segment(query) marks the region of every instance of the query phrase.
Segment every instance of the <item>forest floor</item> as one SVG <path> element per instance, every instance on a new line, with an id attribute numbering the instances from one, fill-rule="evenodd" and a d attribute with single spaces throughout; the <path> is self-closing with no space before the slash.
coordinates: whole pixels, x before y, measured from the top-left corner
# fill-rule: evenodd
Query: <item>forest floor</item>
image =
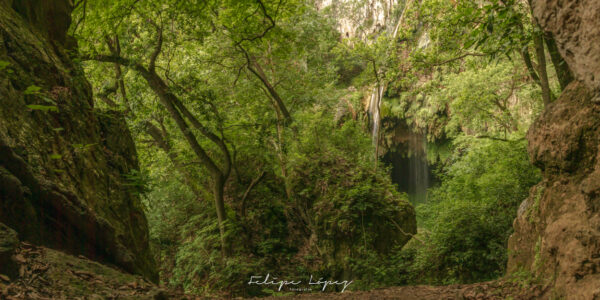
<path id="1" fill-rule="evenodd" d="M 19 279 L 12 280 L 4 275 L 0 275 L 0 299 L 102 299 L 210 299 L 187 295 L 158 286 L 138 276 L 127 274 L 116 269 L 90 260 L 82 256 L 76 257 L 54 250 L 22 242 L 16 253 L 15 257 L 19 265 Z M 443 299 L 539 299 L 543 291 L 539 286 L 523 288 L 517 284 L 507 281 L 492 281 L 468 285 L 432 286 L 409 286 L 378 289 L 367 291 L 349 291 L 342 293 L 314 293 L 300 294 L 293 296 L 271 297 L 257 299 L 372 299 L 436 300 Z"/>
<path id="2" fill-rule="evenodd" d="M 23 242 L 17 249 L 14 257 L 18 264 L 18 278 L 13 280 L 4 275 L 0 275 L 0 300 L 27 299 L 35 300 L 48 299 L 196 299 L 177 292 L 160 287 L 146 280 L 139 276 L 128 274 L 119 270 L 88 259 L 82 256 L 77 257 L 58 251 L 33 245 Z"/>
<path id="3" fill-rule="evenodd" d="M 488 299 L 501 299 L 526 300 L 541 299 L 543 294 L 543 289 L 538 286 L 532 286 L 525 288 L 521 287 L 517 284 L 504 281 L 492 281 L 487 282 L 465 285 L 433 286 L 408 286 L 384 288 L 367 291 L 355 291 L 340 293 L 321 293 L 307 294 L 284 297 L 277 297 L 259 298 L 261 299 L 278 300 L 297 299 L 301 300 L 308 299 L 335 299 L 339 300 L 344 299 L 353 300 L 390 299 L 413 300 L 442 300 L 467 299 L 471 300 Z"/>

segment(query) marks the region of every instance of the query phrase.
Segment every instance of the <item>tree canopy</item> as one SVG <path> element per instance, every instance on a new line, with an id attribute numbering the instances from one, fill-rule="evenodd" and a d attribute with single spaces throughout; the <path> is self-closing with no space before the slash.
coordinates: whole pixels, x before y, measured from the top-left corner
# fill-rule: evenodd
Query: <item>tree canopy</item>
<path id="1" fill-rule="evenodd" d="M 503 273 L 507 255 L 506 244 L 519 203 L 540 177 L 528 160 L 523 136 L 534 119 L 572 80 L 571 72 L 558 53 L 555 41 L 539 29 L 526 2 L 513 0 L 471 1 L 420 0 L 381 1 L 377 0 L 319 1 L 281 0 L 212 0 L 200 1 L 78 0 L 75 5 L 70 33 L 78 41 L 76 60 L 83 66 L 94 91 L 95 107 L 122 112 L 135 138 L 142 168 L 139 175 L 156 257 L 160 260 L 162 281 L 204 295 L 258 296 L 277 292 L 245 284 L 251 274 L 268 271 L 291 276 L 319 275 L 357 280 L 353 288 L 370 288 L 393 284 L 473 282 L 495 278 Z M 430 177 L 426 202 L 410 203 L 410 195 L 390 175 L 396 169 L 411 169 L 411 163 L 424 165 Z"/>

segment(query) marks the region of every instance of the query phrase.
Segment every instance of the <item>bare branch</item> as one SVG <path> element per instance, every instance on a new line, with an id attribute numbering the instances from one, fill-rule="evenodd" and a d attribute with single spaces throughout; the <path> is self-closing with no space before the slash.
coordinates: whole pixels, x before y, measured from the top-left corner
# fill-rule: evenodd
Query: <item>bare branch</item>
<path id="1" fill-rule="evenodd" d="M 516 139 L 509 139 L 496 137 L 485 135 L 477 135 L 479 136 L 475 136 L 475 138 L 482 139 L 488 139 L 497 141 L 512 142 L 520 141 L 525 139 L 525 137 L 520 138 Z"/>

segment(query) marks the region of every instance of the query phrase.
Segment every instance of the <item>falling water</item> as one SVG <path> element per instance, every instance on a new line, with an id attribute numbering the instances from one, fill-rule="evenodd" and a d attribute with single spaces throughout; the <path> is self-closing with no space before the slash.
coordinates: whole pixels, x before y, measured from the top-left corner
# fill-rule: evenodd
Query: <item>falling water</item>
<path id="1" fill-rule="evenodd" d="M 396 141 L 393 149 L 389 149 L 381 158 L 384 163 L 391 167 L 391 177 L 392 181 L 397 187 L 398 191 L 407 193 L 411 202 L 415 204 L 426 202 L 428 198 L 427 191 L 436 181 L 435 177 L 431 172 L 430 166 L 427 159 L 427 145 L 426 135 L 413 132 L 404 120 L 396 119 L 394 122 L 394 137 L 391 138 Z"/>
<path id="2" fill-rule="evenodd" d="M 401 190 L 408 193 L 410 198 L 413 203 L 421 203 L 427 201 L 427 190 L 430 184 L 430 172 L 426 157 L 427 149 L 427 145 L 426 136 L 422 134 L 417 134 L 408 130 L 406 143 L 407 149 L 406 153 L 395 153 L 392 155 L 401 155 L 402 157 L 391 158 L 394 174 L 392 174 L 393 180 L 397 183 Z M 378 156 L 379 134 L 381 119 L 380 111 L 383 94 L 387 87 L 388 82 L 379 82 L 373 88 L 369 101 L 368 111 L 370 118 L 370 123 L 372 130 L 372 139 L 377 151 L 376 156 Z M 413 0 L 406 1 L 401 15 L 394 27 L 387 29 L 393 29 L 391 36 L 394 40 L 397 36 L 400 28 L 404 22 L 406 8 L 410 6 Z M 419 47 L 427 47 L 429 40 L 428 34 L 419 43 Z"/>
<path id="3" fill-rule="evenodd" d="M 429 186 L 429 166 L 426 159 L 427 147 L 426 138 L 422 135 L 412 134 L 409 139 L 409 182 L 408 193 L 413 203 L 422 203 L 427 201 L 427 190 Z"/>
<path id="4" fill-rule="evenodd" d="M 374 144 L 378 143 L 378 137 L 380 125 L 380 108 L 382 95 L 383 93 L 384 87 L 376 87 L 373 91 L 371 95 L 369 106 L 369 111 L 371 115 L 372 139 Z"/>

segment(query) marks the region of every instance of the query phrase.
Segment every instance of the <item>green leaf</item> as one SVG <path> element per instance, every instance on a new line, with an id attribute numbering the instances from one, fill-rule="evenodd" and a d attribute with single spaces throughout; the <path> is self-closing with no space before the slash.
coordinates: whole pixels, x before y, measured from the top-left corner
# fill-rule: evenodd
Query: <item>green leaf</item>
<path id="1" fill-rule="evenodd" d="M 46 112 L 49 111 L 57 112 L 59 111 L 57 106 L 49 105 L 37 105 L 34 104 L 30 105 L 25 105 L 29 108 L 33 110 L 38 110 Z"/>
<path id="2" fill-rule="evenodd" d="M 62 155 L 54 153 L 55 154 L 51 154 L 50 157 L 50 159 L 61 159 L 62 157 Z"/>
<path id="3" fill-rule="evenodd" d="M 4 70 L 6 68 L 10 65 L 10 63 L 6 61 L 0 60 L 0 71 Z"/>
<path id="4" fill-rule="evenodd" d="M 57 103 L 52 99 L 43 95 L 40 95 L 41 97 L 44 101 L 53 105 L 57 105 Z"/>
<path id="5" fill-rule="evenodd" d="M 26 95 L 31 95 L 39 93 L 39 91 L 42 89 L 38 86 L 34 85 L 29 85 L 23 93 Z"/>

